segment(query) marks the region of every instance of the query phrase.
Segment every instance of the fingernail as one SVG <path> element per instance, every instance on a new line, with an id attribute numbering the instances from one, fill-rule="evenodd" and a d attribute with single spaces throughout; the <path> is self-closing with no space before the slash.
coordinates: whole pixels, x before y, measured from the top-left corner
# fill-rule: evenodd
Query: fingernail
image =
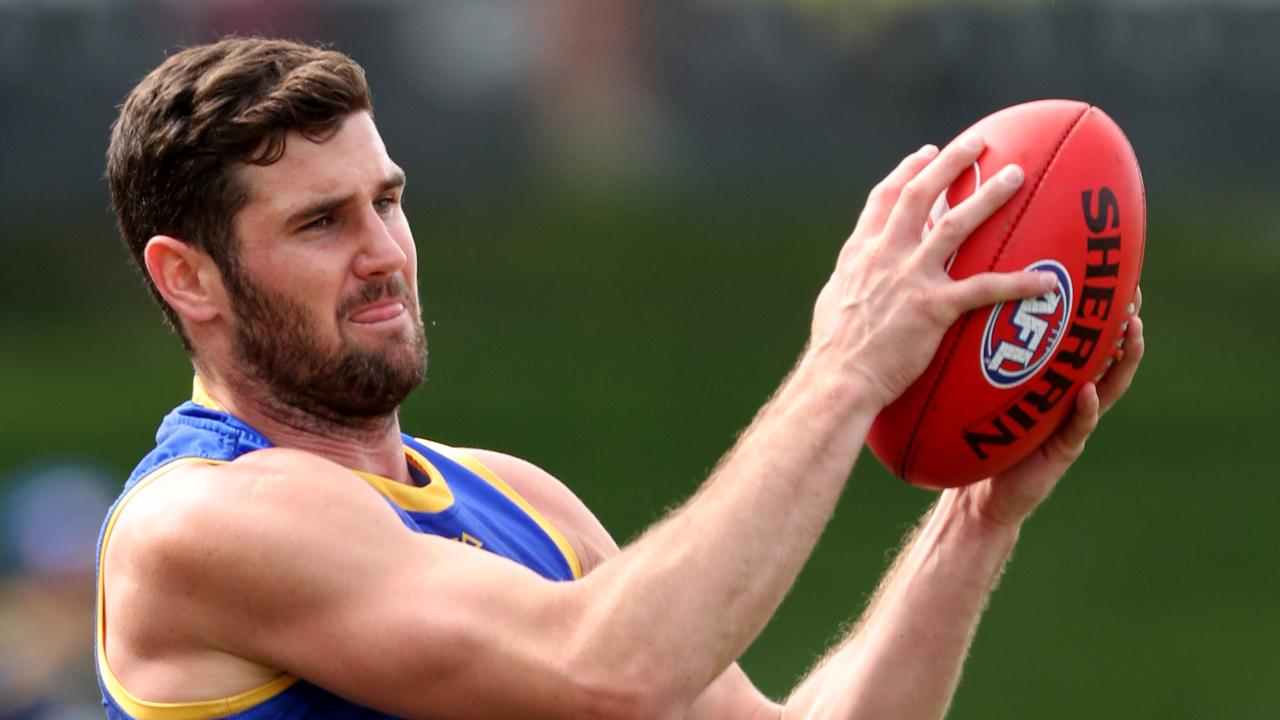
<path id="1" fill-rule="evenodd" d="M 1054 273 L 1048 272 L 1037 272 L 1040 286 L 1046 291 L 1053 289 L 1057 285 L 1058 279 Z"/>
<path id="2" fill-rule="evenodd" d="M 1124 339 L 1116 340 L 1115 347 L 1119 349 L 1124 347 Z"/>
<path id="3" fill-rule="evenodd" d="M 1096 383 L 1101 381 L 1105 374 L 1105 372 L 1098 372 L 1094 377 L 1094 382 Z"/>
<path id="4" fill-rule="evenodd" d="M 1016 165 L 1008 165 L 999 172 L 999 179 L 1006 184 L 1012 186 L 1016 186 L 1021 184 L 1023 180 L 1023 173 L 1021 168 Z"/>
<path id="5" fill-rule="evenodd" d="M 1127 313 L 1131 315 L 1135 312 L 1136 308 L 1135 304 L 1131 302 L 1127 307 Z"/>
<path id="6" fill-rule="evenodd" d="M 1129 325 L 1129 321 L 1125 321 L 1121 323 L 1120 328 L 1123 334 L 1127 332 Z"/>
<path id="7" fill-rule="evenodd" d="M 961 143 L 962 148 L 972 151 L 981 149 L 984 143 L 983 139 L 978 133 L 970 133 L 962 138 Z"/>
<path id="8" fill-rule="evenodd" d="M 931 157 L 937 154 L 938 150 L 937 146 L 932 144 L 926 144 L 917 151 L 917 155 L 924 157 Z"/>

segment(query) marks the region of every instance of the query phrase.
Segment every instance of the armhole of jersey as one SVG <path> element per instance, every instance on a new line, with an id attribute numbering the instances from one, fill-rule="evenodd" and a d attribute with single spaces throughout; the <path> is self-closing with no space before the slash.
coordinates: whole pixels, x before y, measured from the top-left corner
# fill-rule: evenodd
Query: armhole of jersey
<path id="1" fill-rule="evenodd" d="M 182 703 L 162 703 L 145 701 L 131 694 L 118 680 L 108 665 L 105 648 L 105 574 L 106 548 L 116 521 L 125 507 L 142 489 L 172 470 L 184 465 L 195 463 L 226 464 L 226 461 L 191 457 L 176 459 L 157 468 L 144 477 L 120 499 L 107 521 L 103 534 L 99 554 L 95 633 L 97 671 L 110 698 L 135 720 L 203 720 L 222 717 L 257 706 L 276 696 L 297 682 L 298 678 L 286 673 L 260 686 L 232 696 L 202 701 Z"/>
<path id="2" fill-rule="evenodd" d="M 480 461 L 468 453 L 456 448 L 420 438 L 415 438 L 420 442 L 470 470 L 504 494 L 538 524 L 560 550 L 568 565 L 575 580 L 582 578 L 582 567 L 576 552 L 564 534 L 494 472 Z"/>

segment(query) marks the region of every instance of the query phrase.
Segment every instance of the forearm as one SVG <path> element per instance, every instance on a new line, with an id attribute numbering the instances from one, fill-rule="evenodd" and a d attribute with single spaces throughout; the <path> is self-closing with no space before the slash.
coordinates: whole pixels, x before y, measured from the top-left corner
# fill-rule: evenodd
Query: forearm
<path id="1" fill-rule="evenodd" d="M 875 415 L 922 373 L 948 326 L 964 312 L 1001 301 L 1044 293 L 1048 278 L 1030 273 L 983 274 L 955 282 L 946 272 L 945 263 L 966 236 L 1014 193 L 1022 175 L 1005 172 L 1003 182 L 986 183 L 921 242 L 921 232 L 934 199 L 973 163 L 983 148 L 981 138 L 974 136 L 942 153 L 930 145 L 904 159 L 874 190 L 815 305 L 808 352 L 796 370 L 699 493 L 677 513 L 583 581 L 584 603 L 575 650 L 589 647 L 591 661 L 628 669 L 623 677 L 658 677 L 660 692 L 689 701 L 748 646 L 780 603 L 828 520 Z"/>
<path id="2" fill-rule="evenodd" d="M 803 361 L 696 495 L 676 512 L 582 581 L 583 590 L 592 594 L 580 624 L 593 661 L 604 667 L 623 667 L 668 685 L 663 691 L 690 700 L 744 651 L 775 611 L 813 547 L 831 513 L 876 410 L 857 385 L 814 362 Z"/>
<path id="3" fill-rule="evenodd" d="M 1017 528 L 985 524 L 967 506 L 968 497 L 962 490 L 945 492 L 892 566 L 854 631 L 797 689 L 786 705 L 786 718 L 891 718 L 909 720 L 944 717 L 958 682 L 962 666 L 986 602 L 1017 539 Z"/>

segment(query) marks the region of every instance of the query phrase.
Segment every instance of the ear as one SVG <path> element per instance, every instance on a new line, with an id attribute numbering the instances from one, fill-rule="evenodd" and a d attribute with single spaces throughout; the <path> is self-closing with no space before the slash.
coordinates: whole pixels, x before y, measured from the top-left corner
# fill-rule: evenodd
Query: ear
<path id="1" fill-rule="evenodd" d="M 161 295 L 177 314 L 187 322 L 201 323 L 211 321 L 226 310 L 226 294 L 219 269 L 207 253 L 174 237 L 158 235 L 148 241 L 143 254 L 146 269 Z"/>

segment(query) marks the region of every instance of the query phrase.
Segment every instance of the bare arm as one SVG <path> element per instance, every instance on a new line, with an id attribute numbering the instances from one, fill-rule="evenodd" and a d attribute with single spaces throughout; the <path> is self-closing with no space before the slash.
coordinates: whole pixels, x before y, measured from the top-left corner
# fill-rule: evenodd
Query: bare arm
<path id="1" fill-rule="evenodd" d="M 469 715 L 673 717 L 682 715 L 758 634 L 789 588 L 831 513 L 873 417 L 923 370 L 947 327 L 965 310 L 1043 292 L 1048 279 L 1028 273 L 990 274 L 954 281 L 944 272 L 945 261 L 968 233 L 1009 197 L 1021 181 L 988 183 L 944 219 L 922 243 L 920 231 L 931 202 L 981 151 L 981 142 L 912 154 L 874 191 L 815 308 L 811 343 L 797 367 L 693 499 L 578 583 L 550 583 L 504 559 L 405 529 L 374 494 L 340 467 L 304 453 L 280 449 L 253 453 L 225 468 L 193 470 L 167 496 L 156 491 L 151 523 L 128 521 L 137 536 L 115 548 L 127 580 L 163 590 L 154 611 L 183 619 L 174 631 L 204 646 L 297 674 L 367 705 L 409 717 L 457 717 Z M 175 507 L 186 517 L 182 524 L 164 521 Z"/>
<path id="2" fill-rule="evenodd" d="M 944 492 L 907 541 L 858 624 L 794 691 L 785 709 L 762 696 L 735 662 L 702 693 L 687 717 L 771 720 L 785 715 L 794 718 L 938 718 L 944 715 L 959 681 L 961 667 L 985 605 L 1025 520 L 1077 457 L 1101 415 L 1128 389 L 1144 353 L 1141 319 L 1134 318 L 1125 338 L 1126 354 L 1096 389 L 1085 387 L 1070 422 L 1033 457 L 994 481 Z M 471 453 L 512 483 L 587 552 L 587 569 L 618 554 L 618 547 L 591 511 L 552 476 L 525 461 L 489 451 L 472 449 Z"/>
<path id="3" fill-rule="evenodd" d="M 969 486 L 945 491 L 912 536 L 879 587 L 858 625 L 794 692 L 784 708 L 787 718 L 892 718 L 903 720 L 943 718 L 956 689 L 962 666 L 983 609 L 1027 517 L 1042 502 L 1082 450 L 1101 413 L 1110 408 L 1128 388 L 1144 353 L 1141 319 L 1134 316 L 1127 331 L 1124 357 L 1095 388 L 1087 384 L 1078 395 L 1075 412 L 1063 428 L 1033 455 L 1003 475 Z"/>

